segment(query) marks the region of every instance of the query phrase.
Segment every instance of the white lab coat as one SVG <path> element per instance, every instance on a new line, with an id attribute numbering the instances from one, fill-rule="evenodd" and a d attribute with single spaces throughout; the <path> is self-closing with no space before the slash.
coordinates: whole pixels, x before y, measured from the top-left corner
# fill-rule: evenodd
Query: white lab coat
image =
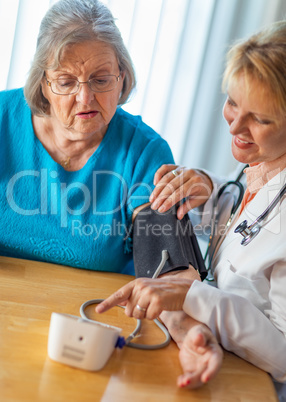
<path id="1" fill-rule="evenodd" d="M 217 284 L 217 288 L 195 280 L 188 293 L 183 308 L 186 313 L 209 326 L 223 347 L 268 372 L 277 380 L 281 382 L 286 381 L 286 201 L 285 196 L 267 219 L 256 238 L 246 246 L 241 245 L 242 235 L 234 233 L 234 228 L 245 219 L 251 224 L 267 207 L 286 181 L 286 169 L 276 176 L 264 186 L 247 206 L 235 223 L 231 227 L 219 248 L 213 262 Z M 211 215 L 207 210 L 204 219 Z"/>

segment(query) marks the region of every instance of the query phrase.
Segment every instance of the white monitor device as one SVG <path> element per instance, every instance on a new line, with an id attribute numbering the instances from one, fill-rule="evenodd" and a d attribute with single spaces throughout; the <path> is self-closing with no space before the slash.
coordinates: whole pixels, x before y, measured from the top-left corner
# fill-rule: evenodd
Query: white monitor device
<path id="1" fill-rule="evenodd" d="M 120 328 L 115 327 L 98 322 L 84 319 L 73 315 L 63 314 L 53 312 L 51 316 L 48 344 L 48 355 L 52 360 L 78 368 L 91 371 L 96 371 L 102 369 L 110 357 L 114 349 L 121 332 Z"/>

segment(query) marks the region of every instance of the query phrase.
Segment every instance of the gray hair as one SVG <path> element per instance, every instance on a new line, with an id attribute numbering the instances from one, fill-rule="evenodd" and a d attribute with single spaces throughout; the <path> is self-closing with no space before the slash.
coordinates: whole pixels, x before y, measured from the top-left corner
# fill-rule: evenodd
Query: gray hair
<path id="1" fill-rule="evenodd" d="M 109 9 L 98 0 L 61 0 L 56 3 L 48 10 L 41 23 L 38 37 L 36 50 L 26 83 L 24 89 L 24 94 L 33 114 L 40 115 L 49 115 L 49 103 L 42 93 L 41 84 L 45 70 L 58 68 L 62 52 L 67 45 L 80 43 L 91 40 L 103 42 L 109 44 L 115 52 L 118 62 L 120 71 L 125 74 L 122 91 L 117 105 L 123 105 L 128 99 L 136 84 L 134 68 L 129 54 L 124 44 L 119 30 Z"/>

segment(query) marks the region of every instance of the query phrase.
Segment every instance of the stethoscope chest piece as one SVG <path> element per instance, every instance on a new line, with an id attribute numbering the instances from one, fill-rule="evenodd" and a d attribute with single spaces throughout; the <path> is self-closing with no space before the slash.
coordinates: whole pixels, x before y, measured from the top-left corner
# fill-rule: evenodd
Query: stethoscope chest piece
<path id="1" fill-rule="evenodd" d="M 236 233 L 240 233 L 243 237 L 241 244 L 242 245 L 246 246 L 247 245 L 257 236 L 260 231 L 261 227 L 256 221 L 255 224 L 253 224 L 248 226 L 247 220 L 245 220 L 237 226 L 234 232 Z"/>
<path id="2" fill-rule="evenodd" d="M 250 243 L 257 235 L 259 233 L 262 226 L 262 223 L 282 198 L 286 192 L 286 184 L 284 184 L 282 188 L 262 214 L 250 225 L 247 224 L 247 220 L 245 220 L 235 229 L 235 233 L 240 233 L 244 238 L 241 242 L 242 245 L 246 245 Z"/>

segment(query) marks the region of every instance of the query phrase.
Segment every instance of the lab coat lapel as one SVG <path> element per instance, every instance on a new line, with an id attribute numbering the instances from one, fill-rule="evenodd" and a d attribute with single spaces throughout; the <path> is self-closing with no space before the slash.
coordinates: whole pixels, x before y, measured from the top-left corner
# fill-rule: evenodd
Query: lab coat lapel
<path id="1" fill-rule="evenodd" d="M 220 238 L 220 242 L 218 245 L 217 252 L 214 258 L 214 266 L 216 265 L 216 261 L 220 256 L 223 251 L 230 246 L 233 247 L 233 242 L 239 240 L 239 243 L 242 239 L 242 236 L 238 233 L 234 232 L 235 228 L 242 222 L 246 219 L 249 225 L 263 213 L 272 201 L 279 192 L 285 183 L 286 179 L 286 168 L 284 170 L 273 178 L 261 189 L 250 203 L 246 205 L 245 209 L 242 211 L 241 215 L 237 218 L 239 212 L 237 212 L 229 229 L 224 238 Z M 282 199 L 263 223 L 264 227 L 279 211 L 280 207 L 280 203 L 284 201 L 285 195 Z M 281 229 L 277 226 L 277 233 Z"/>

